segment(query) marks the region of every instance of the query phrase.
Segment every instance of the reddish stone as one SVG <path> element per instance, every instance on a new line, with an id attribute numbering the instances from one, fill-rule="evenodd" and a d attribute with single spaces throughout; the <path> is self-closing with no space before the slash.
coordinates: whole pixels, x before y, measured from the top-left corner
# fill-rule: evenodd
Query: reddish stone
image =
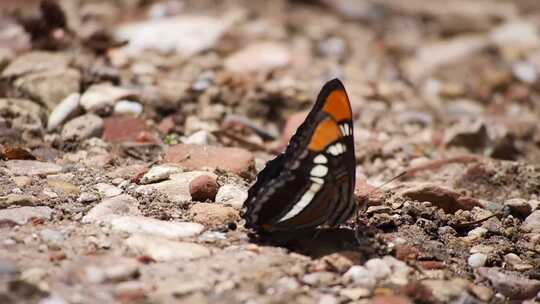
<path id="1" fill-rule="evenodd" d="M 363 178 L 357 178 L 355 186 L 354 194 L 359 204 L 365 204 L 367 199 L 367 206 L 381 205 L 384 200 L 384 193 L 375 187 L 367 183 L 367 180 Z"/>
<path id="2" fill-rule="evenodd" d="M 310 111 L 303 111 L 294 114 L 288 117 L 288 118 L 285 125 L 282 136 L 281 143 L 283 147 L 287 146 L 291 138 L 295 133 L 299 126 L 303 123 L 307 116 L 309 112 Z"/>
<path id="3" fill-rule="evenodd" d="M 206 168 L 215 168 L 240 175 L 246 175 L 254 167 L 254 157 L 251 152 L 244 149 L 238 148 L 221 147 L 213 146 L 197 145 L 179 144 L 169 148 L 164 157 L 165 163 L 176 163 L 187 169 L 188 171 Z"/>
<path id="4" fill-rule="evenodd" d="M 419 186 L 406 190 L 401 193 L 402 196 L 409 199 L 421 202 L 429 202 L 434 206 L 441 208 L 447 213 L 454 213 L 458 210 L 472 210 L 475 206 L 482 207 L 479 201 L 473 198 L 461 195 L 459 192 L 436 185 L 432 184 L 424 184 Z"/>
<path id="5" fill-rule="evenodd" d="M 164 134 L 168 134 L 175 128 L 176 124 L 172 116 L 169 116 L 165 118 L 158 124 L 157 128 L 158 130 L 159 131 Z"/>
<path id="6" fill-rule="evenodd" d="M 105 141 L 114 142 L 137 142 L 139 139 L 142 132 L 147 132 L 148 128 L 144 120 L 140 118 L 127 116 L 114 116 L 109 118 L 105 119 L 105 123 L 104 132 L 102 137 Z"/>
<path id="7" fill-rule="evenodd" d="M 418 265 L 423 268 L 427 270 L 443 269 L 446 268 L 444 264 L 445 263 L 441 261 L 431 260 L 427 260 L 425 261 L 418 261 Z"/>
<path id="8" fill-rule="evenodd" d="M 420 252 L 416 247 L 408 245 L 402 245 L 404 246 L 399 246 L 396 251 L 396 258 L 403 261 L 416 260 L 420 254 Z"/>
<path id="9" fill-rule="evenodd" d="M 202 175 L 193 179 L 190 184 L 190 193 L 193 201 L 198 201 L 203 202 L 207 200 L 214 201 L 218 190 L 218 185 L 215 179 L 210 176 L 206 175 Z"/>
<path id="10" fill-rule="evenodd" d="M 376 304 L 410 304 L 414 303 L 407 297 L 398 295 L 380 295 L 375 297 L 374 296 L 371 303 Z"/>

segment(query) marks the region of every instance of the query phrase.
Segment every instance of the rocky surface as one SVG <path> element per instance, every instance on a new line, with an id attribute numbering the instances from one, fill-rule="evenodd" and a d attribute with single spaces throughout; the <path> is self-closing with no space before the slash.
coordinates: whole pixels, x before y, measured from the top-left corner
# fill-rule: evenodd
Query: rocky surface
<path id="1" fill-rule="evenodd" d="M 0 302 L 49 304 L 84 303 L 531 303 L 540 302 L 540 104 L 539 100 L 540 42 L 540 4 L 536 0 L 505 1 L 421 0 L 221 1 L 0 1 Z M 353 111 L 356 164 L 355 196 L 361 206 L 359 216 L 336 228 L 323 227 L 315 233 L 287 232 L 273 241 L 245 229 L 241 216 L 248 189 L 268 161 L 283 150 L 311 107 L 323 82 L 337 76 L 345 83 Z M 404 175 L 389 184 L 383 184 L 404 171 Z"/>

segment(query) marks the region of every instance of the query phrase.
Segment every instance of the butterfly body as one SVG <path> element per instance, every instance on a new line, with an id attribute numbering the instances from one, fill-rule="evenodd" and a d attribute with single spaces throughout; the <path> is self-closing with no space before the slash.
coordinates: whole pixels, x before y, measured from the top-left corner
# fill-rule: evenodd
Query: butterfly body
<path id="1" fill-rule="evenodd" d="M 244 203 L 244 211 L 243 216 L 246 221 L 246 227 L 262 232 L 285 231 L 316 227 L 322 225 L 335 226 L 347 220 L 357 210 L 353 194 L 355 179 L 355 163 L 352 118 L 350 103 L 342 83 L 336 79 L 330 81 L 323 87 L 313 108 L 290 141 L 285 151 L 267 163 L 266 167 L 258 174 L 257 179 L 248 192 L 248 197 Z"/>

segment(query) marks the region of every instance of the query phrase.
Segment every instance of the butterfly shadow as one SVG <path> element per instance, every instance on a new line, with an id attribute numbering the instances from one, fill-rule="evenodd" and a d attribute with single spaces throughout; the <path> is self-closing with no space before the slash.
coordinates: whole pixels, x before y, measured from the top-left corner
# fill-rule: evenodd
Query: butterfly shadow
<path id="1" fill-rule="evenodd" d="M 295 252 L 315 258 L 319 258 L 333 253 L 347 251 L 358 251 L 366 255 L 371 255 L 373 251 L 369 248 L 370 246 L 366 240 L 358 237 L 358 231 L 350 228 L 340 227 L 342 228 L 320 228 L 314 229 L 283 232 L 276 232 L 262 236 L 252 236 L 252 241 L 256 243 L 267 245 L 283 247 Z"/>

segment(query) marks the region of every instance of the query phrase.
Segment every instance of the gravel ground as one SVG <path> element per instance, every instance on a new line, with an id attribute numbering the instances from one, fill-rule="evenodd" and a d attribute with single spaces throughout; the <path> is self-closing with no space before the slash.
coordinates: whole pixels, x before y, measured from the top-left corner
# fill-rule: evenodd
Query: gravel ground
<path id="1" fill-rule="evenodd" d="M 533 0 L 507 1 L 422 0 L 226 1 L 59 0 L 0 2 L 0 292 L 0 303 L 322 303 L 540 303 L 540 2 Z M 266 162 L 284 148 L 325 81 L 336 76 L 344 82 L 353 105 L 356 153 L 357 199 L 369 203 L 358 219 L 338 228 L 321 228 L 316 236 L 290 233 L 271 243 L 244 229 L 240 210 L 250 184 Z M 404 170 L 407 174 L 384 187 L 378 187 Z"/>

